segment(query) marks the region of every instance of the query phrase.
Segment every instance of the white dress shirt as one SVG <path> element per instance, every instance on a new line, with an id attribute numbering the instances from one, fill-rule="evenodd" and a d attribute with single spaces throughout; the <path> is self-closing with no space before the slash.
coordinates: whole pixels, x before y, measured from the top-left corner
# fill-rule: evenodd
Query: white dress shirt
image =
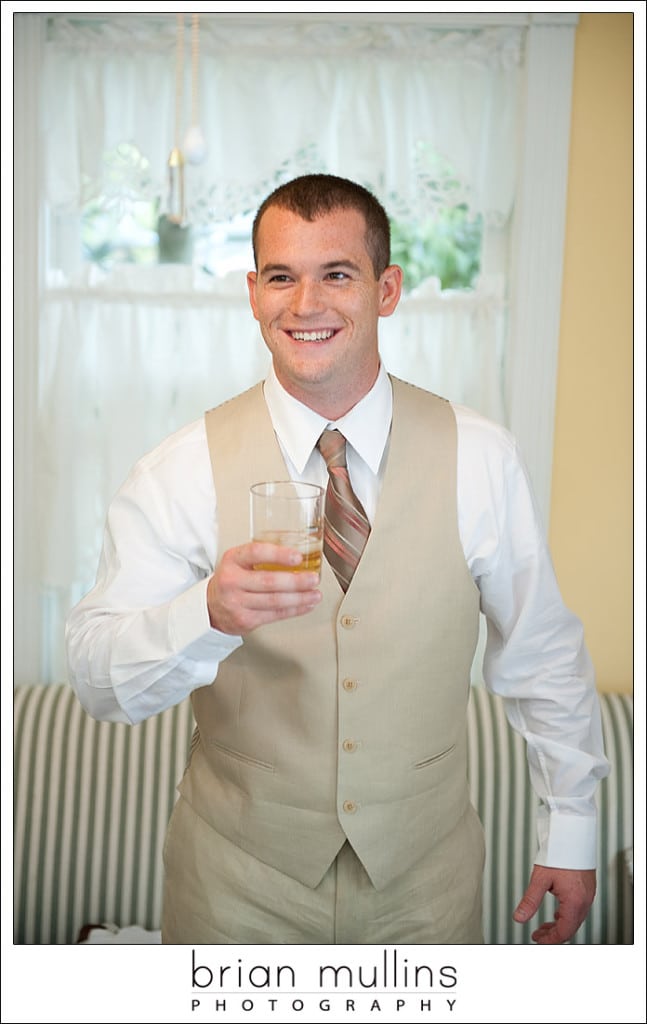
<path id="1" fill-rule="evenodd" d="M 596 816 L 594 794 L 598 779 L 607 774 L 593 670 L 584 643 L 581 623 L 563 604 L 529 481 L 514 440 L 506 430 L 464 407 L 454 405 L 458 432 L 457 488 L 459 532 L 467 564 L 479 590 L 488 633 L 482 673 L 489 688 L 503 697 L 509 721 L 526 740 L 532 784 L 541 800 L 538 822 L 539 846 L 536 862 L 555 867 L 588 868 L 596 866 Z M 66 635 L 71 682 L 85 708 L 98 719 L 136 723 L 175 704 L 216 677 L 219 663 L 242 644 L 242 638 L 220 633 L 209 626 L 206 587 L 218 559 L 217 505 L 203 416 L 170 437 L 137 463 L 109 508 L 102 553 L 95 586 L 69 615 Z M 374 517 L 388 448 L 392 408 L 391 384 L 383 366 L 374 387 L 349 413 L 334 423 L 348 439 L 348 468 L 355 489 L 371 521 Z M 326 485 L 327 470 L 315 442 L 329 422 L 287 394 L 271 370 L 264 385 L 265 400 L 291 477 Z"/>

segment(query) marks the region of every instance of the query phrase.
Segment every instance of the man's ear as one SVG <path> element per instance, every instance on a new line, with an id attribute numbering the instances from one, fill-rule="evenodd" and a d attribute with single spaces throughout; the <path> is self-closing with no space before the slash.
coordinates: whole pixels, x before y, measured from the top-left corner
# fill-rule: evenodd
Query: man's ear
<path id="1" fill-rule="evenodd" d="M 257 274 L 254 270 L 247 273 L 247 282 L 250 306 L 255 319 L 258 320 L 256 297 L 256 292 Z"/>
<path id="2" fill-rule="evenodd" d="M 397 306 L 401 296 L 403 280 L 403 273 L 400 266 L 394 264 L 387 267 L 382 274 L 380 278 L 380 303 L 379 316 L 389 316 L 393 313 Z"/>

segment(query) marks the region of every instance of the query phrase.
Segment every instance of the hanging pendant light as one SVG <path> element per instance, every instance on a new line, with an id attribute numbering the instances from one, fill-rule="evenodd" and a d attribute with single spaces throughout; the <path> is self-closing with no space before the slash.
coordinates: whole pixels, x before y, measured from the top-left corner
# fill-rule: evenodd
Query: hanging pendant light
<path id="1" fill-rule="evenodd" d="M 199 14 L 192 14 L 191 52 L 192 66 L 192 95 L 191 118 L 190 126 L 185 136 L 183 146 L 185 157 L 188 162 L 195 165 L 202 163 L 206 157 L 207 149 L 205 137 L 199 123 L 199 83 L 198 79 L 199 73 Z"/>
<path id="2" fill-rule="evenodd" d="M 175 126 L 174 143 L 167 162 L 167 186 L 166 211 L 158 218 L 159 263 L 191 264 L 193 255 L 192 232 L 187 220 L 185 201 L 185 157 L 179 142 L 181 129 L 184 88 L 184 15 L 177 14 L 175 105 Z"/>
<path id="3" fill-rule="evenodd" d="M 175 224 L 183 224 L 185 219 L 184 188 L 184 157 L 179 144 L 183 97 L 184 75 L 184 16 L 178 13 L 177 18 L 176 49 L 175 116 L 174 144 L 168 159 L 168 181 L 167 214 L 168 220 Z"/>

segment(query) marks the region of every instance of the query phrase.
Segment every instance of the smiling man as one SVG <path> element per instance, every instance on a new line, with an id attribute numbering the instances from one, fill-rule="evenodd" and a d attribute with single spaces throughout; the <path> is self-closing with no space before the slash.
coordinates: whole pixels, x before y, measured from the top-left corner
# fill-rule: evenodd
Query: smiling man
<path id="1" fill-rule="evenodd" d="M 272 357 L 274 370 L 280 383 L 292 396 L 332 421 L 347 413 L 374 386 L 379 369 L 377 318 L 393 313 L 401 294 L 402 274 L 400 267 L 388 265 L 388 252 L 376 244 L 370 252 L 365 216 L 355 208 L 336 209 L 309 221 L 296 213 L 271 204 L 257 220 L 253 246 L 259 259 L 258 272 L 248 274 L 250 303 Z"/>
<path id="2" fill-rule="evenodd" d="M 256 269 L 248 275 L 250 305 L 273 360 L 267 379 L 174 435 L 139 462 L 110 507 L 97 585 L 69 616 L 67 640 L 71 680 L 87 711 L 99 718 L 135 723 L 190 696 L 198 728 L 166 839 L 163 941 L 174 943 L 481 943 L 482 827 L 469 800 L 466 757 L 466 707 L 480 610 L 488 621 L 485 682 L 504 699 L 510 722 L 526 739 L 530 774 L 541 802 L 535 866 L 514 918 L 528 921 L 548 890 L 558 898 L 556 917 L 533 933 L 537 943 L 567 942 L 585 918 L 595 892 L 596 784 L 607 773 L 593 674 L 579 623 L 562 602 L 524 468 L 509 433 L 474 413 L 388 375 L 379 355 L 378 320 L 395 312 L 401 294 L 402 270 L 390 263 L 389 221 L 383 207 L 367 189 L 334 175 L 307 175 L 279 187 L 260 207 L 252 230 Z M 289 478 L 328 486 L 326 560 L 319 575 L 254 569 L 261 561 L 293 569 L 298 551 L 248 540 L 248 493 L 253 482 Z"/>

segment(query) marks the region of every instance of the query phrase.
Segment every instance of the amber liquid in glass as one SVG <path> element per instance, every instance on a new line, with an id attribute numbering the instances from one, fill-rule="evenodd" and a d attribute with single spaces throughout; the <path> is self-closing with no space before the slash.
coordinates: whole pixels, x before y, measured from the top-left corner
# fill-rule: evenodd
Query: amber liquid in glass
<path id="1" fill-rule="evenodd" d="M 253 538 L 257 541 L 271 543 L 299 550 L 302 554 L 302 562 L 294 566 L 268 562 L 254 564 L 254 569 L 259 570 L 293 572 L 293 573 L 312 572 L 320 575 L 322 554 L 321 545 L 321 534 L 317 532 L 306 534 L 299 534 L 274 532 Z"/>

